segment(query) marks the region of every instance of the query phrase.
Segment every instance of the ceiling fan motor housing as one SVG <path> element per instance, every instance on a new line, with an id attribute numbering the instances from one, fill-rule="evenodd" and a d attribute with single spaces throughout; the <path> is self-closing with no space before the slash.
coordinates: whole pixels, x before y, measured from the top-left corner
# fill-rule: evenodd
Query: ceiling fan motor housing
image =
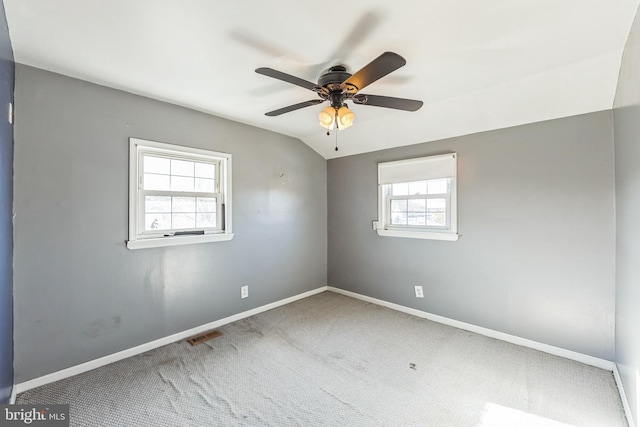
<path id="1" fill-rule="evenodd" d="M 346 72 L 346 67 L 340 65 L 329 68 L 326 73 L 321 76 L 318 81 L 318 86 L 325 87 L 330 90 L 334 89 L 333 87 L 329 87 L 329 85 L 335 85 L 339 87 L 344 81 L 351 77 L 350 73 Z"/>
<path id="2" fill-rule="evenodd" d="M 321 88 L 325 89 L 320 96 L 325 99 L 328 99 L 331 104 L 336 110 L 344 105 L 345 98 L 347 98 L 346 93 L 351 91 L 345 89 L 343 82 L 350 78 L 352 75 L 346 71 L 345 67 L 341 65 L 337 65 L 332 67 L 318 79 L 318 84 Z"/>

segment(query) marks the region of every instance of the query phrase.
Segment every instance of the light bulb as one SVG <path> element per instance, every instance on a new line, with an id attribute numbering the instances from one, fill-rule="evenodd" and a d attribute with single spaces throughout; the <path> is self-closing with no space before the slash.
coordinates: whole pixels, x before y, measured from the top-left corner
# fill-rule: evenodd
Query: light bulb
<path id="1" fill-rule="evenodd" d="M 355 114 L 351 111 L 345 106 L 341 106 L 338 110 L 338 128 L 342 130 L 347 128 L 351 126 L 355 119 Z"/>
<path id="2" fill-rule="evenodd" d="M 327 107 L 319 113 L 319 124 L 323 127 L 329 130 L 332 130 L 334 126 L 334 122 L 335 110 L 333 107 Z"/>

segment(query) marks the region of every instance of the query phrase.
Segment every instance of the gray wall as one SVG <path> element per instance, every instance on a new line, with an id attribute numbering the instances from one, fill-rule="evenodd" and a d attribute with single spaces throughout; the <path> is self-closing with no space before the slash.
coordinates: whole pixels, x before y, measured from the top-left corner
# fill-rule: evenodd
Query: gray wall
<path id="1" fill-rule="evenodd" d="M 14 66 L 13 56 L 4 9 L 4 5 L 0 2 L 0 107 L 0 180 L 0 403 L 7 403 L 10 397 L 13 383 L 13 231 L 12 211 L 13 201 L 13 130 L 6 117 L 6 106 L 13 101 L 14 77 Z"/>
<path id="2" fill-rule="evenodd" d="M 201 113 L 18 64 L 16 71 L 15 177 L 15 375 L 18 383 L 320 287 L 327 285 L 326 188 L 326 161 L 298 140 Z M 126 249 L 128 206 L 128 140 L 129 136 L 226 152 L 233 154 L 233 218 L 235 239 L 226 242 L 130 251 Z M 249 285 L 249 298 L 240 300 L 240 286 Z"/>
<path id="3" fill-rule="evenodd" d="M 329 284 L 347 290 L 495 330 L 609 360 L 614 359 L 614 158 L 610 111 L 528 125 L 428 143 L 330 160 L 328 164 L 328 192 Z M 458 209 L 460 239 L 455 242 L 379 237 L 370 223 L 377 218 L 377 163 L 448 152 L 458 152 Z M 415 299 L 413 285 L 424 286 L 425 299 Z"/>
<path id="4" fill-rule="evenodd" d="M 616 361 L 635 422 L 638 425 L 640 374 L 640 303 L 640 122 L 640 20 L 637 15 L 624 52 L 614 107 L 614 128 L 616 175 L 616 316 Z"/>

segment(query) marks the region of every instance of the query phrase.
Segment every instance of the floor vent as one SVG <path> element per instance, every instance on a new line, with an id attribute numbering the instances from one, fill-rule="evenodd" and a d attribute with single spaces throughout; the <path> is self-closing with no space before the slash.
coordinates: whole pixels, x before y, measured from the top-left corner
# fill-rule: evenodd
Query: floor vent
<path id="1" fill-rule="evenodd" d="M 186 340 L 193 346 L 200 344 L 204 342 L 222 335 L 222 333 L 216 330 L 212 330 L 189 338 Z"/>

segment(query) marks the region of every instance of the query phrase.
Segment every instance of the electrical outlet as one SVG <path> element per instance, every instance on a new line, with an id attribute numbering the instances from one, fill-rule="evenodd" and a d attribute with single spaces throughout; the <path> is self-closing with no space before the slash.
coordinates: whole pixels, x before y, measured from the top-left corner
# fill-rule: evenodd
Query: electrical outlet
<path id="1" fill-rule="evenodd" d="M 423 287 L 421 286 L 415 286 L 415 294 L 417 298 L 423 298 L 424 296 L 423 291 Z"/>
<path id="2" fill-rule="evenodd" d="M 241 289 L 241 298 L 247 298 L 249 294 L 248 290 L 248 286 L 242 286 Z"/>

